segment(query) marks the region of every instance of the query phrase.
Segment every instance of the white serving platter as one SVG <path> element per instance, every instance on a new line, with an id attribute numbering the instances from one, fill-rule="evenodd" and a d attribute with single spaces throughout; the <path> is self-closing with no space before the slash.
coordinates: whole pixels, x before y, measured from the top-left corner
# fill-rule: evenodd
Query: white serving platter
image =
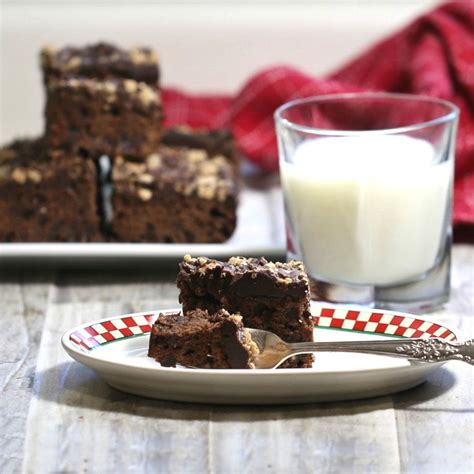
<path id="1" fill-rule="evenodd" d="M 227 258 L 234 255 L 249 256 L 265 256 L 269 258 L 276 258 L 284 256 L 285 252 L 284 221 L 281 191 L 277 185 L 263 190 L 246 187 L 241 193 L 238 211 L 238 221 L 236 231 L 228 241 L 221 244 L 150 244 L 128 243 L 0 243 L 0 265 L 25 263 L 29 265 L 43 263 L 56 265 L 88 265 L 96 263 L 106 264 L 151 263 L 167 259 L 172 260 L 181 259 L 185 254 L 200 255 L 217 258 Z"/>

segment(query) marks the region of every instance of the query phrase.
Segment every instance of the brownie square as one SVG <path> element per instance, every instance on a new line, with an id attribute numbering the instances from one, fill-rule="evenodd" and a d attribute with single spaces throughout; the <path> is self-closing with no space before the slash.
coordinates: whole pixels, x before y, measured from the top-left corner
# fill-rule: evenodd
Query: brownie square
<path id="1" fill-rule="evenodd" d="M 201 243 L 222 242 L 228 239 L 235 229 L 238 191 L 235 169 L 223 156 L 211 157 L 203 150 L 176 148 L 162 146 L 140 163 L 126 160 L 121 157 L 115 159 L 112 170 L 113 195 L 112 200 L 113 213 L 111 229 L 114 237 L 121 241 L 134 242 Z"/>
<path id="2" fill-rule="evenodd" d="M 101 240 L 97 202 L 97 176 L 94 164 L 81 158 L 71 156 L 64 159 L 50 159 L 45 155 L 43 139 L 16 141 L 0 149 L 0 242 L 87 242 Z"/>
<path id="3" fill-rule="evenodd" d="M 180 291 L 179 300 L 182 304 L 184 314 L 197 309 L 202 309 L 212 313 L 222 309 L 242 315 L 245 327 L 271 331 L 287 342 L 304 342 L 313 340 L 313 322 L 309 305 L 309 281 L 301 262 L 276 263 L 270 262 L 263 258 L 254 258 L 232 257 L 227 263 L 203 257 L 195 258 L 186 255 L 180 267 L 177 279 L 177 285 Z M 312 367 L 313 355 L 301 355 L 284 362 L 281 367 Z"/>
<path id="4" fill-rule="evenodd" d="M 174 127 L 165 128 L 163 132 L 162 143 L 166 145 L 191 148 L 196 149 L 204 149 L 210 155 L 222 155 L 237 165 L 239 160 L 235 145 L 234 139 L 231 131 L 227 129 L 192 129 L 187 126 L 182 125 Z"/>
<path id="5" fill-rule="evenodd" d="M 41 63 L 45 85 L 55 80 L 77 77 L 93 78 L 101 80 L 108 79 L 129 79 L 157 86 L 159 78 L 158 60 L 155 52 L 149 48 L 139 47 L 126 50 L 109 43 L 101 42 L 83 47 L 67 47 L 60 49 L 50 46 L 43 48 L 41 52 Z"/>
<path id="6" fill-rule="evenodd" d="M 259 352 L 257 345 L 253 342 L 249 332 L 243 327 L 241 315 L 230 315 L 226 310 L 221 310 L 213 314 L 201 310 L 189 311 L 185 316 L 181 313 L 165 314 L 160 314 L 152 327 L 150 336 L 148 356 L 160 362 L 162 366 L 174 366 L 178 363 L 183 365 L 204 368 L 224 369 L 228 368 L 233 369 L 255 368 L 253 360 Z"/>
<path id="7" fill-rule="evenodd" d="M 91 79 L 77 79 L 73 78 L 50 82 L 48 88 L 46 111 L 46 134 L 47 146 L 50 150 L 61 149 L 86 157 L 97 158 L 103 155 L 114 156 L 123 155 L 135 158 L 143 157 L 155 150 L 160 140 L 162 119 L 162 109 L 159 94 L 156 89 L 142 82 L 138 82 L 132 79 L 99 81 Z"/>

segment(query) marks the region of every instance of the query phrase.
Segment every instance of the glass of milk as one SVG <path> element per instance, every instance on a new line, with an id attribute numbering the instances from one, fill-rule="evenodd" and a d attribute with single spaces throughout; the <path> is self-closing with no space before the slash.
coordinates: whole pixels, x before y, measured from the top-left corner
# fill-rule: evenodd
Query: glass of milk
<path id="1" fill-rule="evenodd" d="M 321 96 L 289 102 L 275 111 L 275 116 L 286 217 L 288 258 L 303 260 L 311 282 L 313 300 L 336 303 L 350 303 L 419 312 L 433 310 L 449 298 L 450 279 L 451 215 L 455 139 L 459 110 L 449 102 L 421 96 L 381 93 L 353 93 Z"/>

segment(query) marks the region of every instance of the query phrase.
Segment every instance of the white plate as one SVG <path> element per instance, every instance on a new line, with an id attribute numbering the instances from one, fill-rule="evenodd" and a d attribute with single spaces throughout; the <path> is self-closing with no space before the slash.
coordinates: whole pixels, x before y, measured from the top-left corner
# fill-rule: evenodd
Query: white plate
<path id="1" fill-rule="evenodd" d="M 277 185 L 265 190 L 244 188 L 240 196 L 237 228 L 233 235 L 227 242 L 220 244 L 145 244 L 123 243 L 0 243 L 0 264 L 5 263 L 43 263 L 67 265 L 89 265 L 94 263 L 117 264 L 124 264 L 132 262 L 146 263 L 166 259 L 180 259 L 187 253 L 223 259 L 236 255 L 247 256 L 265 256 L 269 258 L 282 257 L 285 253 L 284 221 L 281 191 Z"/>
<path id="2" fill-rule="evenodd" d="M 299 403 L 356 399 L 385 395 L 416 386 L 425 380 L 428 374 L 442 365 L 442 363 L 412 363 L 405 359 L 364 354 L 320 353 L 316 355 L 316 361 L 312 369 L 238 370 L 225 370 L 174 368 L 162 367 L 146 355 L 148 346 L 150 328 L 159 311 L 151 313 L 140 313 L 103 319 L 71 329 L 64 334 L 62 341 L 64 349 L 77 361 L 94 370 L 110 385 L 120 390 L 147 397 L 179 401 L 228 404 L 258 404 Z M 386 337 L 413 337 L 437 336 L 451 341 L 459 338 L 454 331 L 444 324 L 409 314 L 375 310 L 367 311 L 352 308 L 336 309 L 328 307 L 315 310 L 315 341 L 379 339 Z"/>

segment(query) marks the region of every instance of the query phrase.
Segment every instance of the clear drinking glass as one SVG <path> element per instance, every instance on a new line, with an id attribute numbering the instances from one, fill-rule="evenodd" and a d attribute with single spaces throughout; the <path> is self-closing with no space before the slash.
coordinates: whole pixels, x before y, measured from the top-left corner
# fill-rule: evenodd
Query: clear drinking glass
<path id="1" fill-rule="evenodd" d="M 383 93 L 353 93 L 322 96 L 292 101 L 280 107 L 275 113 L 286 218 L 288 258 L 302 260 L 310 278 L 313 301 L 356 304 L 419 312 L 432 310 L 449 299 L 452 195 L 455 139 L 459 110 L 449 102 L 421 96 Z"/>

